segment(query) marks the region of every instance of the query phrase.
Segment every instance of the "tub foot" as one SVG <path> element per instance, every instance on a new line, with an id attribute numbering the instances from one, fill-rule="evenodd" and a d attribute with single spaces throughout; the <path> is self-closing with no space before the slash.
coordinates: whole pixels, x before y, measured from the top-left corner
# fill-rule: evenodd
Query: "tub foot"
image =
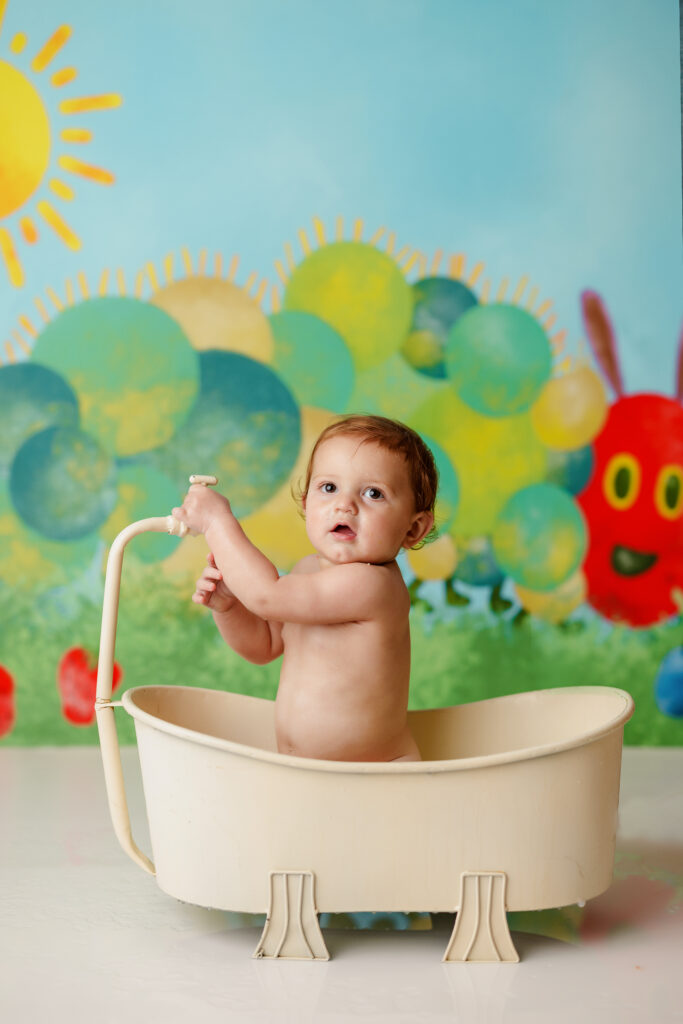
<path id="1" fill-rule="evenodd" d="M 505 900 L 507 876 L 501 872 L 464 872 L 461 876 L 459 908 L 451 938 L 443 958 L 443 962 L 478 962 L 482 963 L 519 962 L 519 957 L 512 942 L 506 918 Z"/>
<path id="2" fill-rule="evenodd" d="M 315 875 L 309 871 L 271 871 L 270 878 L 269 908 L 265 925 L 259 944 L 253 956 L 257 958 L 265 958 L 297 960 L 329 960 L 329 955 L 319 926 L 314 897 Z"/>

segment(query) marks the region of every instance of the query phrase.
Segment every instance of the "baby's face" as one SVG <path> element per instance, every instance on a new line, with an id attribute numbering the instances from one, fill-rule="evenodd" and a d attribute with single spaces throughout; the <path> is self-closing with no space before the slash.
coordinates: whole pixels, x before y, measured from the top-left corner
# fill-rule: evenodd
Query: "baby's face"
<path id="1" fill-rule="evenodd" d="M 357 562 L 380 564 L 393 560 L 404 543 L 417 542 L 409 534 L 421 516 L 415 512 L 413 494 L 407 465 L 402 456 L 358 437 L 342 435 L 328 439 L 321 444 L 315 454 L 305 508 L 307 534 L 315 549 L 325 562 L 330 565 Z"/>

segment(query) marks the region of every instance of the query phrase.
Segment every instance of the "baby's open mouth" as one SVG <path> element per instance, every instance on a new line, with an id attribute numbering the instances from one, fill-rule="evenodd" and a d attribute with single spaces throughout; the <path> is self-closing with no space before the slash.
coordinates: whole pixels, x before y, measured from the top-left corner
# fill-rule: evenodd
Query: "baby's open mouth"
<path id="1" fill-rule="evenodd" d="M 347 525 L 339 523 L 335 526 L 332 531 L 338 537 L 349 539 L 354 539 L 356 535 L 354 531 Z"/>

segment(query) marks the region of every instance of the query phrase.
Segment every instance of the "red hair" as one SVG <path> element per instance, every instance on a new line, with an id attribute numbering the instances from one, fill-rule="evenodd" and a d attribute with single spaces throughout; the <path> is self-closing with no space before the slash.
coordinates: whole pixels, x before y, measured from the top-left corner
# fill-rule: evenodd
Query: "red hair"
<path id="1" fill-rule="evenodd" d="M 309 488 L 315 454 L 321 444 L 328 439 L 339 436 L 357 436 L 361 443 L 370 442 L 402 456 L 407 465 L 413 493 L 416 512 L 434 512 L 438 483 L 438 473 L 433 455 L 418 433 L 402 423 L 381 416 L 353 414 L 337 420 L 324 429 L 317 439 L 308 462 L 304 484 L 299 493 L 299 501 L 305 500 Z M 434 538 L 436 532 L 433 528 L 422 543 Z"/>

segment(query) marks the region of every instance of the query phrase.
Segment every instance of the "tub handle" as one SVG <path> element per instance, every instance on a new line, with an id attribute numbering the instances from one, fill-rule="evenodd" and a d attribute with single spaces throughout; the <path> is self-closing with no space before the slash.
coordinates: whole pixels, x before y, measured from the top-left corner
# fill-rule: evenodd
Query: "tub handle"
<path id="1" fill-rule="evenodd" d="M 118 534 L 111 546 L 106 569 L 100 640 L 95 708 L 110 815 L 116 836 L 125 852 L 148 873 L 155 875 L 155 865 L 137 846 L 133 839 L 126 796 L 112 697 L 114 656 L 122 566 L 125 547 L 132 538 L 144 532 L 160 532 L 182 537 L 188 533 L 187 526 L 170 515 L 140 520 L 131 524 Z M 192 475 L 189 482 L 208 485 L 218 483 L 215 476 Z"/>

